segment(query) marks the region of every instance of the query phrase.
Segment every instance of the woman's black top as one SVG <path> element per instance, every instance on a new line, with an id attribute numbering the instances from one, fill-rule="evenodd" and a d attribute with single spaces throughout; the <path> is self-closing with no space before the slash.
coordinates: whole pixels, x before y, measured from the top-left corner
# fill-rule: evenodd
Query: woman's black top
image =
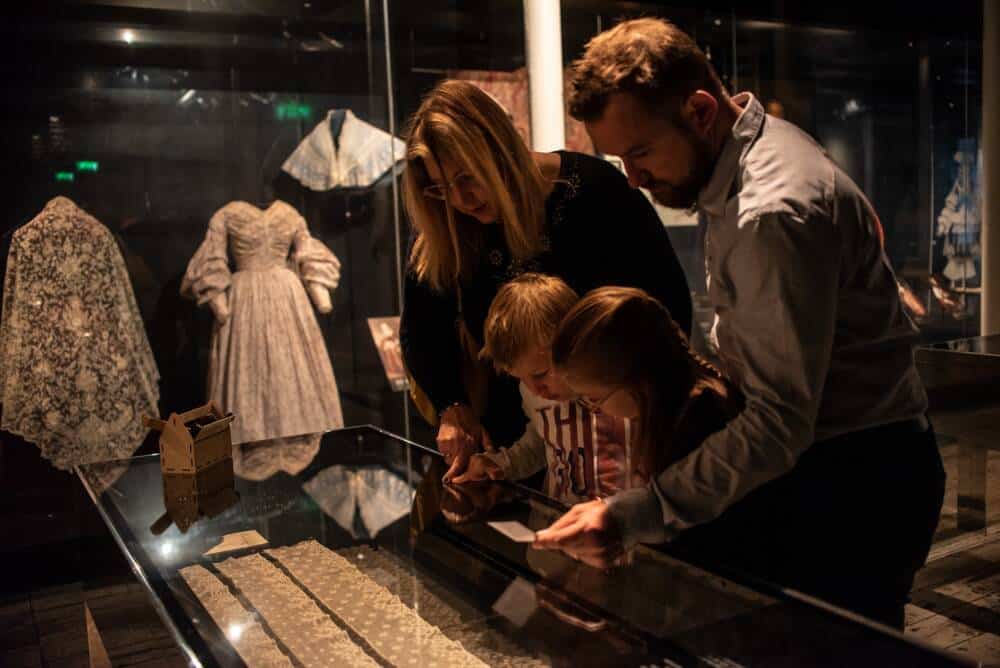
<path id="1" fill-rule="evenodd" d="M 485 225 L 483 248 L 474 271 L 461 282 L 463 316 L 469 330 L 481 346 L 484 322 L 490 305 L 500 286 L 518 275 L 532 271 L 560 277 L 580 295 L 602 286 L 628 286 L 642 288 L 663 303 L 683 330 L 690 335 L 692 308 L 687 281 L 664 228 L 651 204 L 640 191 L 630 187 L 625 177 L 607 161 L 578 153 L 562 152 L 559 179 L 546 201 L 543 252 L 527 261 L 512 261 L 500 225 Z M 402 351 L 410 374 L 439 411 L 456 402 L 468 402 L 461 378 L 461 351 L 456 329 L 458 305 L 456 292 L 438 293 L 407 271 L 401 327 Z M 489 406 L 482 420 L 497 446 L 509 444 L 523 433 L 525 421 L 515 379 L 492 376 L 489 387 Z"/>

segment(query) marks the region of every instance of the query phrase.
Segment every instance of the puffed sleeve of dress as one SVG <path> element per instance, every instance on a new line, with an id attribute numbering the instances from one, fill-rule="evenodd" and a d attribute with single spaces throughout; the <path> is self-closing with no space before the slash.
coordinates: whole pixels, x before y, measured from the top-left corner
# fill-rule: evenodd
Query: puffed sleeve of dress
<path id="1" fill-rule="evenodd" d="M 304 219 L 299 217 L 299 224 L 293 240 L 293 249 L 292 258 L 297 271 L 304 283 L 308 286 L 320 286 L 330 291 L 334 290 L 339 285 L 341 265 L 340 261 L 328 247 L 310 234 Z"/>
<path id="2" fill-rule="evenodd" d="M 231 283 L 231 273 L 227 253 L 227 235 L 224 211 L 219 211 L 211 219 L 205 239 L 190 260 L 181 284 L 181 295 L 195 299 L 200 307 L 212 301 L 217 297 L 225 294 Z"/>

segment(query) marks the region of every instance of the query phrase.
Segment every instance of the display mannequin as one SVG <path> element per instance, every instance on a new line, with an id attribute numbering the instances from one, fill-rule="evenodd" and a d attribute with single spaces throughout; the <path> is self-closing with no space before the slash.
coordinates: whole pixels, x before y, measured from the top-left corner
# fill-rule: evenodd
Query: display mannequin
<path id="1" fill-rule="evenodd" d="M 309 302 L 309 297 L 319 312 L 327 315 L 332 308 L 330 293 L 340 282 L 340 262 L 329 249 L 310 235 L 303 218 L 288 203 L 278 200 L 264 211 L 246 202 L 233 202 L 221 208 L 211 220 L 205 240 L 190 261 L 180 291 L 210 308 L 215 316 L 207 395 L 237 417 L 232 427 L 233 445 L 271 440 L 275 446 L 292 442 L 314 443 L 322 432 L 343 426 L 339 395 L 327 349 Z M 235 262 L 236 272 L 230 271 L 229 256 Z"/>

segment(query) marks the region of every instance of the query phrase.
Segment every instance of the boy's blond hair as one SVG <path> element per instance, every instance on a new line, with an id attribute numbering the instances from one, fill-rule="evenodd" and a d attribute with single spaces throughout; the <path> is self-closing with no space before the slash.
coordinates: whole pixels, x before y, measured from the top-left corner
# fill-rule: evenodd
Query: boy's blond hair
<path id="1" fill-rule="evenodd" d="M 537 273 L 525 273 L 502 286 L 492 302 L 484 324 L 484 347 L 480 353 L 480 359 L 490 360 L 499 371 L 509 372 L 532 347 L 549 347 L 563 318 L 579 300 L 577 293 L 559 278 Z"/>

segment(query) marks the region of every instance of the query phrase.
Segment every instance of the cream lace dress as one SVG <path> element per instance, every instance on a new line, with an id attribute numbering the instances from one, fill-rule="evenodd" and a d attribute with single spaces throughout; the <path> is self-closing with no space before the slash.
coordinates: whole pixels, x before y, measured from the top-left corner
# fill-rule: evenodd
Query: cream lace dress
<path id="1" fill-rule="evenodd" d="M 291 205 L 278 200 L 264 211 L 246 202 L 232 202 L 221 208 L 211 219 L 206 237 L 190 261 L 181 286 L 181 293 L 211 307 L 216 316 L 211 348 L 207 395 L 237 417 L 232 426 L 233 444 L 268 441 L 276 447 L 316 446 L 322 432 L 344 426 L 339 396 L 329 356 L 310 302 L 310 295 L 322 311 L 330 311 L 329 292 L 339 285 L 340 262 L 327 247 L 310 235 L 304 220 Z M 230 270 L 230 256 L 237 270 Z"/>

